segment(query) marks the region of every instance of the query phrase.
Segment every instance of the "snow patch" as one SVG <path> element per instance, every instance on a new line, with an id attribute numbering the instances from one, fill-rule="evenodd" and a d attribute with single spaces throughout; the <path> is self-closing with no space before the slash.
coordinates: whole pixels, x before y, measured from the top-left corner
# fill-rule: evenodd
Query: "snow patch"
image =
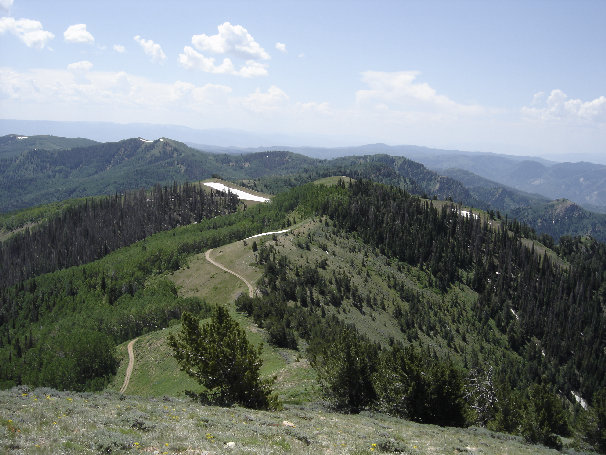
<path id="1" fill-rule="evenodd" d="M 571 392 L 577 403 L 579 403 L 583 409 L 587 410 L 588 409 L 588 405 L 586 401 L 576 392 L 575 391 L 571 391 Z"/>
<path id="2" fill-rule="evenodd" d="M 150 143 L 154 142 L 153 140 L 149 140 L 139 137 L 139 140 L 145 143 Z"/>
<path id="3" fill-rule="evenodd" d="M 291 230 L 289 229 L 284 229 L 286 230 L 268 232 L 254 235 L 246 238 L 245 240 L 246 240 L 263 236 L 269 235 L 286 233 L 287 232 Z"/>
<path id="4" fill-rule="evenodd" d="M 27 139 L 29 137 L 27 136 L 17 136 L 16 139 L 19 140 Z"/>
<path id="5" fill-rule="evenodd" d="M 222 183 L 214 182 L 205 182 L 204 185 L 220 191 L 229 192 L 235 194 L 239 199 L 252 201 L 263 202 L 269 202 L 269 199 L 251 194 L 244 191 L 228 187 Z"/>
<path id="6" fill-rule="evenodd" d="M 514 310 L 510 308 L 511 313 L 513 314 L 517 321 L 518 319 L 519 321 L 519 316 L 517 314 Z"/>

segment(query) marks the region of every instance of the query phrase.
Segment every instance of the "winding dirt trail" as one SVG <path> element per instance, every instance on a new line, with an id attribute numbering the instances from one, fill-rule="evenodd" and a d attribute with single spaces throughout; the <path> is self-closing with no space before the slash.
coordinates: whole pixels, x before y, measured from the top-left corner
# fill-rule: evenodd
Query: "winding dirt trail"
<path id="1" fill-rule="evenodd" d="M 235 276 L 241 280 L 247 285 L 249 292 L 249 297 L 253 297 L 255 293 L 255 290 L 251 283 L 239 274 L 229 269 L 211 258 L 210 255 L 213 249 L 208 249 L 205 254 L 206 259 L 212 264 L 221 269 Z"/>
<path id="2" fill-rule="evenodd" d="M 134 355 L 133 346 L 136 340 L 136 338 L 129 342 L 127 347 L 129 358 L 129 363 L 127 368 L 124 382 L 120 390 L 120 393 L 124 393 L 128 386 L 133 369 L 134 365 Z"/>

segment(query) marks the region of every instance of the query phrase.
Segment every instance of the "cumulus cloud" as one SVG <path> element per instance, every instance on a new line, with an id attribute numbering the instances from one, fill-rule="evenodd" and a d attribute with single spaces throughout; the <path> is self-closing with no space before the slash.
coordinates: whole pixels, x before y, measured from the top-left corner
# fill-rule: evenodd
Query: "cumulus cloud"
<path id="1" fill-rule="evenodd" d="M 534 95 L 531 105 L 523 107 L 521 111 L 524 116 L 529 119 L 548 121 L 595 122 L 600 123 L 606 122 L 606 96 L 601 96 L 590 101 L 584 101 L 568 97 L 562 90 L 554 89 L 548 96 L 544 92 L 540 92 Z"/>
<path id="2" fill-rule="evenodd" d="M 68 27 L 64 32 L 64 38 L 66 42 L 73 43 L 92 43 L 95 41 L 93 35 L 87 31 L 87 27 L 86 24 L 75 24 Z"/>
<path id="3" fill-rule="evenodd" d="M 276 86 L 272 85 L 265 93 L 258 89 L 253 93 L 252 93 L 243 100 L 242 105 L 246 108 L 254 112 L 261 113 L 265 113 L 279 110 L 285 107 L 289 101 L 288 95 L 282 90 Z"/>
<path id="4" fill-rule="evenodd" d="M 0 68 L 0 98 L 4 98 L 5 102 L 11 101 L 20 106 L 52 106 L 57 108 L 67 106 L 69 112 L 77 112 L 94 106 L 106 113 L 114 109 L 128 108 L 143 115 L 162 111 L 164 116 L 178 112 L 195 113 L 211 105 L 224 106 L 228 104 L 227 96 L 231 93 L 231 87 L 215 84 L 197 85 L 181 81 L 170 83 L 161 83 L 123 72 L 111 72 L 91 71 L 93 64 L 85 60 L 68 65 L 68 70 L 34 69 L 23 72 L 9 68 Z"/>
<path id="5" fill-rule="evenodd" d="M 113 50 L 116 52 L 120 53 L 124 53 L 126 50 L 125 46 L 118 44 L 114 44 L 113 46 Z"/>
<path id="6" fill-rule="evenodd" d="M 217 27 L 219 32 L 215 35 L 209 36 L 205 34 L 195 35 L 192 38 L 192 43 L 195 48 L 202 52 L 208 52 L 216 54 L 228 54 L 249 60 L 266 60 L 271 59 L 269 55 L 254 39 L 242 25 L 233 25 L 229 22 L 225 22 Z"/>
<path id="7" fill-rule="evenodd" d="M 183 53 L 179 54 L 179 61 L 182 66 L 187 69 L 197 69 L 205 72 L 217 74 L 227 74 L 245 77 L 263 76 L 267 74 L 267 65 L 253 60 L 249 60 L 244 63 L 240 69 L 236 69 L 230 58 L 224 58 L 222 62 L 216 64 L 214 58 L 205 56 L 189 46 L 185 46 Z"/>
<path id="8" fill-rule="evenodd" d="M 151 58 L 152 62 L 163 62 L 166 58 L 166 56 L 162 49 L 160 45 L 151 40 L 147 40 L 138 35 L 133 38 L 142 48 L 146 55 L 147 55 Z"/>
<path id="9" fill-rule="evenodd" d="M 285 53 L 287 52 L 285 43 L 277 42 L 276 41 L 275 48 L 281 52 Z"/>
<path id="10" fill-rule="evenodd" d="M 6 10 L 9 10 L 13 3 L 13 0 L 0 0 L 0 7 L 1 7 Z"/>
<path id="11" fill-rule="evenodd" d="M 72 63 L 68 65 L 67 64 L 67 69 L 71 71 L 90 71 L 93 66 L 93 65 L 90 61 L 85 60 Z"/>
<path id="12" fill-rule="evenodd" d="M 367 71 L 362 74 L 362 79 L 370 88 L 356 92 L 356 100 L 359 106 L 372 107 L 382 110 L 391 110 L 442 115 L 471 115 L 484 113 L 482 106 L 459 104 L 444 95 L 439 94 L 429 84 L 416 82 L 419 72 L 415 71 L 385 72 Z"/>
<path id="13" fill-rule="evenodd" d="M 43 29 L 42 25 L 39 21 L 28 19 L 19 19 L 17 20 L 11 17 L 2 17 L 0 20 L 0 34 L 9 33 L 13 34 L 29 47 L 43 49 L 50 40 L 54 38 L 54 34 Z"/>

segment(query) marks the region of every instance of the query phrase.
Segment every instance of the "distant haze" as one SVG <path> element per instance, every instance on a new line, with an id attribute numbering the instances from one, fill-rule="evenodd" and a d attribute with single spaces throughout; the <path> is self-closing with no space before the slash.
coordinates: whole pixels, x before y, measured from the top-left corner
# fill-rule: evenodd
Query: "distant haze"
<path id="1" fill-rule="evenodd" d="M 472 156 L 487 150 L 459 149 L 452 147 L 442 148 L 429 146 L 425 144 L 400 144 L 388 145 L 383 143 L 363 144 L 362 139 L 350 138 L 340 141 L 335 137 L 315 135 L 262 134 L 234 129 L 210 129 L 202 130 L 174 125 L 161 125 L 140 123 L 124 124 L 105 122 L 71 122 L 0 119 L 0 135 L 14 134 L 31 135 L 49 135 L 69 137 L 81 137 L 103 142 L 120 140 L 133 137 L 140 137 L 151 139 L 166 137 L 187 143 L 192 146 L 203 150 L 224 153 L 244 153 L 265 150 L 287 150 L 318 158 L 333 158 L 339 156 L 382 153 L 407 156 L 418 160 L 420 156 L 450 153 L 471 153 Z M 539 158 L 562 162 L 589 161 L 606 165 L 606 154 L 575 153 L 568 155 L 543 155 L 506 148 L 501 154 L 535 159 Z"/>
<path id="2" fill-rule="evenodd" d="M 165 135 L 191 142 L 238 146 L 298 145 L 331 147 L 379 143 L 420 145 L 435 148 L 536 156 L 572 161 L 603 160 L 606 153 L 606 61 L 604 57 L 606 2 L 598 0 L 576 1 L 482 2 L 471 0 L 379 1 L 277 2 L 273 0 L 210 2 L 181 1 L 178 8 L 168 7 L 165 0 L 110 0 L 95 2 L 9 0 L 0 4 L 0 117 L 7 119 L 129 123 L 118 137 Z M 103 140 L 119 138 L 101 125 L 99 132 L 84 131 L 80 134 Z M 150 131 L 139 124 L 178 125 L 177 130 L 159 126 Z M 74 135 L 65 131 L 44 130 L 38 133 Z M 204 131 L 204 135 L 189 132 L 185 127 Z"/>

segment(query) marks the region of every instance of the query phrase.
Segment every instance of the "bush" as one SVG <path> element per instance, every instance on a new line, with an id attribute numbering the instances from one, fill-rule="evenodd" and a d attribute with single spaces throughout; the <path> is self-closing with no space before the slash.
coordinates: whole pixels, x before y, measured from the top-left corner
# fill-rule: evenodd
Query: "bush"
<path id="1" fill-rule="evenodd" d="M 392 349 L 383 353 L 378 371 L 374 376 L 374 382 L 378 397 L 377 403 L 381 411 L 397 416 L 408 418 L 415 421 L 446 426 L 466 426 L 467 409 L 464 399 L 463 374 L 450 363 L 436 360 L 425 359 L 411 348 L 404 349 L 396 345 Z"/>
<path id="2" fill-rule="evenodd" d="M 249 344 L 244 331 L 231 317 L 226 309 L 219 306 L 214 311 L 210 322 L 201 326 L 198 319 L 189 313 L 184 313 L 182 319 L 182 330 L 176 337 L 170 334 L 168 342 L 174 351 L 174 355 L 182 370 L 195 379 L 205 388 L 197 397 L 211 404 L 224 405 L 238 404 L 255 409 L 271 409 L 279 406 L 277 398 L 270 393 L 273 380 L 260 380 L 259 374 L 262 346 L 255 348 Z"/>

